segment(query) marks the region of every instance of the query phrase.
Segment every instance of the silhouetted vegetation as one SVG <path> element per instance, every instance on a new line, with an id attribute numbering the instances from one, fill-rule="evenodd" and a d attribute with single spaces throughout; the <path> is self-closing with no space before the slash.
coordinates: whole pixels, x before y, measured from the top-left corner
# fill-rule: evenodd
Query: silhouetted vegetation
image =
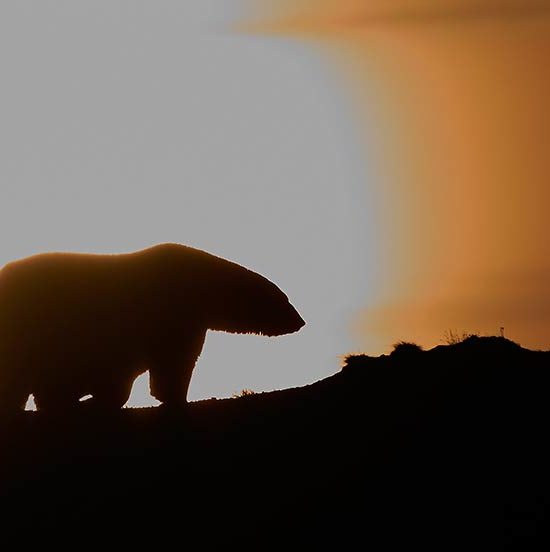
<path id="1" fill-rule="evenodd" d="M 251 389 L 245 388 L 238 392 L 232 394 L 232 398 L 238 398 L 248 396 L 256 394 L 254 393 L 256 392 Z"/>
<path id="2" fill-rule="evenodd" d="M 442 342 L 448 345 L 452 345 L 460 343 L 464 341 L 473 336 L 478 336 L 478 333 L 472 333 L 465 331 L 459 331 L 450 329 L 445 331 Z"/>
<path id="3" fill-rule="evenodd" d="M 225 547 L 231 541 L 254 549 L 287 548 L 349 550 L 394 546 L 403 540 L 436 551 L 479 543 L 486 549 L 494 549 L 516 537 L 548 535 L 546 515 L 550 501 L 549 455 L 545 437 L 549 421 L 547 401 L 549 352 L 529 351 L 503 337 L 474 337 L 425 351 L 404 347 L 410 354 L 348 356 L 341 372 L 306 387 L 247 396 L 245 400 L 210 400 L 191 403 L 186 411 L 158 408 L 116 411 L 107 416 L 85 409 L 63 419 L 41 412 L 23 412 L 1 431 L 0 486 L 4 538 L 12 530 L 23 543 L 30 534 L 57 545 L 61 536 L 72 535 L 72 544 L 93 538 L 143 541 L 150 534 L 156 547 L 181 543 Z"/>
<path id="4" fill-rule="evenodd" d="M 423 348 L 419 345 L 413 342 L 399 341 L 393 347 L 392 355 L 409 354 L 413 354 L 417 353 L 422 352 Z"/>

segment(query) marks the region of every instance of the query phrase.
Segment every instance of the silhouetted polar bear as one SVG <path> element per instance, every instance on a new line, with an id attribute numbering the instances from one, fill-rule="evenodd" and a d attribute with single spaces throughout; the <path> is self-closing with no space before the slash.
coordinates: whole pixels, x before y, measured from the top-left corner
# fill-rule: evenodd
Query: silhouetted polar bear
<path id="1" fill-rule="evenodd" d="M 128 399 L 134 379 L 146 370 L 150 371 L 151 393 L 164 404 L 184 403 L 195 363 L 200 354 L 207 329 L 239 333 L 252 333 L 273 336 L 298 331 L 305 323 L 280 289 L 262 276 L 234 263 L 193 248 L 177 244 L 161 244 L 138 252 L 112 255 L 45 253 L 9 263 L 0 270 L 0 407 L 5 410 L 23 408 L 29 394 L 33 393 L 38 410 L 64 410 L 76 406 L 83 395 L 93 395 L 90 401 L 102 408 L 120 408 Z"/>

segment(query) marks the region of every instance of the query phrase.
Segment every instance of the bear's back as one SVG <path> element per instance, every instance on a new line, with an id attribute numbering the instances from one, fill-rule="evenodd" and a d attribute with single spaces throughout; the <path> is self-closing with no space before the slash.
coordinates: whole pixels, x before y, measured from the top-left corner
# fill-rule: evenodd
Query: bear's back
<path id="1" fill-rule="evenodd" d="M 72 287 L 78 287 L 78 293 L 85 291 L 89 282 L 99 280 L 116 277 L 120 271 L 117 265 L 122 266 L 119 256 L 78 254 L 79 253 L 48 253 L 37 255 L 9 263 L 0 270 L 0 301 L 10 297 L 22 294 L 26 296 L 38 294 L 44 295 L 57 292 L 67 293 Z"/>
<path id="2" fill-rule="evenodd" d="M 23 328 L 33 328 L 38 325 L 61 324 L 63 317 L 68 322 L 75 319 L 81 320 L 88 314 L 97 313 L 101 310 L 115 309 L 124 302 L 131 306 L 130 296 L 137 294 L 135 272 L 129 259 L 120 256 L 61 253 L 48 253 L 38 255 L 10 263 L 0 270 L 0 330 L 5 336 L 6 332 L 19 331 Z"/>
<path id="3" fill-rule="evenodd" d="M 138 301 L 144 308 L 157 309 L 170 304 L 178 296 L 185 295 L 188 299 L 209 293 L 223 282 L 225 286 L 243 285 L 247 277 L 258 276 L 240 265 L 195 248 L 178 244 L 166 243 L 131 253 L 114 254 L 50 253 L 39 254 L 8 263 L 0 271 L 0 325 L 6 326 L 20 320 L 52 317 L 57 310 L 64 309 L 70 315 L 71 309 L 93 312 L 99 309 L 130 308 Z"/>

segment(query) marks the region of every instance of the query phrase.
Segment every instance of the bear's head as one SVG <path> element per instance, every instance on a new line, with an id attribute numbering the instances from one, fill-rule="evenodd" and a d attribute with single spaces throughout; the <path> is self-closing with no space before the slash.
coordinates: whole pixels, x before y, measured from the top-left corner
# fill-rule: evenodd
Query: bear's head
<path id="1" fill-rule="evenodd" d="M 304 326 L 305 322 L 295 308 L 289 301 L 285 293 L 265 277 L 237 265 L 237 269 L 232 270 L 230 275 L 226 274 L 212 294 L 213 301 L 209 324 L 210 329 L 234 333 L 249 333 L 270 336 L 277 336 L 296 332 Z"/>
<path id="2" fill-rule="evenodd" d="M 148 250 L 147 255 L 157 270 L 161 269 L 163 281 L 169 278 L 174 279 L 170 289 L 180 289 L 183 302 L 188 306 L 193 303 L 198 316 L 204 317 L 204 321 L 209 329 L 234 333 L 248 333 L 275 336 L 296 332 L 306 324 L 283 292 L 273 283 L 261 275 L 233 262 L 200 250 L 180 244 L 161 244 Z"/>

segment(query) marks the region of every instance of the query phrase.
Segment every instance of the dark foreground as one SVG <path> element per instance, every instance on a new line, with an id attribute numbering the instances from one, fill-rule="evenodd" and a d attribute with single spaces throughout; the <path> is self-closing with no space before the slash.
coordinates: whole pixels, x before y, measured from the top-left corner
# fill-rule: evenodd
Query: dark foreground
<path id="1" fill-rule="evenodd" d="M 81 412 L 70 419 L 48 419 L 37 413 L 26 413 L 1 432 L 0 476 L 2 543 L 16 536 L 21 546 L 36 540 L 60 545 L 67 540 L 76 548 L 90 542 L 108 544 L 113 540 L 182 549 L 191 544 L 260 550 L 271 548 L 315 550 L 323 544 L 336 550 L 387 549 L 402 539 L 415 548 L 445 550 L 452 546 L 482 544 L 485 549 L 501 548 L 504 542 L 520 550 L 536 539 L 539 544 L 547 540 L 550 493 L 547 444 L 550 413 L 548 399 L 550 353 L 528 351 L 503 338 L 472 338 L 463 343 L 427 351 L 403 350 L 381 357 L 351 356 L 342 372 L 307 387 L 226 400 L 192 403 L 187 414 L 154 409 L 126 410 L 108 419 Z"/>

